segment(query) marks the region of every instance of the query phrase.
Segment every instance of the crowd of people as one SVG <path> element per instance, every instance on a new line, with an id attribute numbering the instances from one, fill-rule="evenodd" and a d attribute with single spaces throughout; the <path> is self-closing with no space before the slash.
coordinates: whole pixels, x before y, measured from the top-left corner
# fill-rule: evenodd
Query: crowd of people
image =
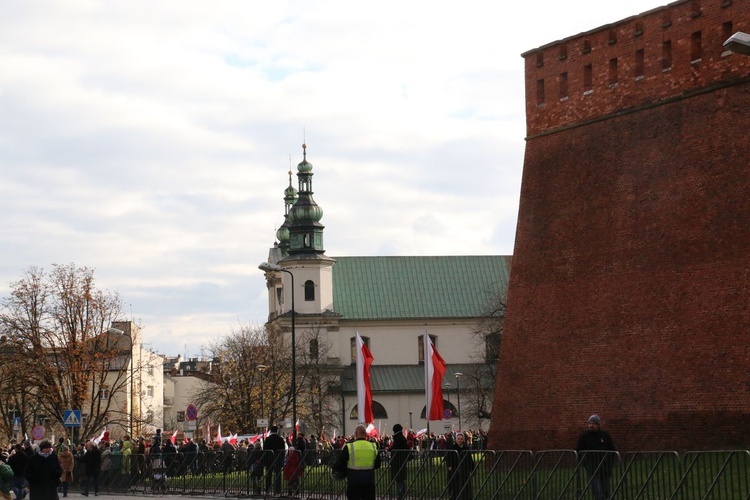
<path id="1" fill-rule="evenodd" d="M 15 444 L 9 444 L 0 449 L 0 497 L 23 499 L 29 494 L 31 500 L 43 500 L 67 496 L 70 486 L 75 484 L 83 495 L 98 495 L 101 484 L 109 489 L 127 489 L 136 480 L 147 478 L 154 489 L 166 488 L 166 478 L 185 474 L 224 473 L 245 470 L 250 474 L 255 494 L 264 491 L 281 494 L 282 480 L 291 495 L 297 489 L 306 466 L 330 464 L 334 453 L 346 450 L 347 443 L 355 441 L 355 436 L 327 438 L 323 435 L 308 435 L 299 432 L 295 442 L 290 435 L 282 436 L 274 425 L 266 434 L 231 442 L 227 438 L 223 442 L 164 437 L 159 430 L 152 438 L 123 436 L 114 441 L 106 431 L 100 439 L 74 444 L 62 437 L 54 444 L 47 440 L 35 445 L 28 440 Z M 487 445 L 484 431 L 436 434 L 419 433 L 399 427 L 391 434 L 370 433 L 363 436 L 381 456 L 391 457 L 394 449 L 408 450 L 410 455 L 429 451 L 454 449 L 460 440 L 461 449 L 483 450 Z"/>

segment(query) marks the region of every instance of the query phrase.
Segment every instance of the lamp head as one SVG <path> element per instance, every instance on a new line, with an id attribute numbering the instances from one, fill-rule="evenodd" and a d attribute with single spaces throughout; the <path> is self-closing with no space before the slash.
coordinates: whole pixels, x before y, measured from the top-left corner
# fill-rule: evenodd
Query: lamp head
<path id="1" fill-rule="evenodd" d="M 731 51 L 745 55 L 750 55 L 750 34 L 742 32 L 737 32 L 724 42 L 723 46 Z"/>

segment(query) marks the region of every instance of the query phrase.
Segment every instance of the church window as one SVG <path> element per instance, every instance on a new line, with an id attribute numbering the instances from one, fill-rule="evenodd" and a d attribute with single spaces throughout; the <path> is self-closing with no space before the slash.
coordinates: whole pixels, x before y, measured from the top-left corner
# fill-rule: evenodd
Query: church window
<path id="1" fill-rule="evenodd" d="M 424 364 L 424 336 L 421 334 L 418 338 L 418 356 L 419 364 Z M 437 336 L 429 335 L 429 337 L 436 349 L 437 347 Z"/>
<path id="2" fill-rule="evenodd" d="M 313 281 L 309 280 L 305 282 L 304 287 L 305 301 L 314 301 L 315 299 L 315 285 Z"/>
<path id="3" fill-rule="evenodd" d="M 382 404 L 374 400 L 373 399 L 372 404 L 373 417 L 376 419 L 387 419 L 388 417 L 387 411 L 385 409 Z M 350 419 L 355 420 L 359 420 L 358 404 L 357 406 L 356 403 L 350 413 Z"/>
<path id="4" fill-rule="evenodd" d="M 351 364 L 354 365 L 356 364 L 357 355 L 356 342 L 356 335 L 355 337 L 351 337 L 350 341 L 351 351 Z M 363 343 L 370 349 L 370 338 L 368 337 L 361 336 Z"/>
<path id="5" fill-rule="evenodd" d="M 318 340 L 317 338 L 313 338 L 312 340 L 311 338 L 309 345 L 309 349 L 310 359 L 314 362 L 318 360 L 319 352 L 319 345 Z"/>

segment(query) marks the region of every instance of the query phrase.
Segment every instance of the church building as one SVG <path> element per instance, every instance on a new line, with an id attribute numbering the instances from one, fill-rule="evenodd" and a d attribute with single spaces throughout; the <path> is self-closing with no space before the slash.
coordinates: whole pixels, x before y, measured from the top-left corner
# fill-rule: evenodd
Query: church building
<path id="1" fill-rule="evenodd" d="M 373 355 L 374 360 L 370 371 L 375 425 L 382 433 L 389 433 L 395 423 L 417 430 L 427 428 L 425 417 L 425 382 L 423 358 L 423 336 L 428 334 L 447 366 L 443 382 L 444 420 L 430 422 L 430 431 L 438 433 L 448 429 L 488 429 L 497 349 L 487 348 L 486 334 L 481 326 L 491 304 L 504 296 L 509 277 L 511 256 L 329 256 L 324 252 L 322 210 L 313 199 L 312 164 L 306 159 L 306 145 L 303 145 L 303 160 L 297 167 L 298 189 L 292 187 L 292 171 L 285 192 L 285 221 L 276 233 L 277 240 L 269 252 L 268 263 L 284 270 L 266 270 L 269 306 L 268 324 L 290 332 L 293 316 L 297 333 L 297 349 L 319 349 L 325 344 L 325 362 L 335 370 L 337 383 L 332 386 L 337 393 L 334 426 L 339 435 L 350 435 L 360 420 L 357 407 L 355 346 L 357 332 Z M 300 345 L 305 330 L 318 332 L 314 345 Z"/>

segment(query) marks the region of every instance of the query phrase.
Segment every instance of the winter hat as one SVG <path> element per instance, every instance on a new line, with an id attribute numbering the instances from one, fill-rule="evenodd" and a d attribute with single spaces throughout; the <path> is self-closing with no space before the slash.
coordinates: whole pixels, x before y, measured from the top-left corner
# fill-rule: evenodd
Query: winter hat
<path id="1" fill-rule="evenodd" d="M 393 426 L 393 431 L 394 433 L 398 433 L 402 432 L 403 428 L 400 424 L 399 425 L 398 423 Z"/>
<path id="2" fill-rule="evenodd" d="M 595 415 L 591 415 L 588 420 L 588 423 L 591 423 L 600 424 L 601 422 L 600 418 L 598 414 L 593 414 Z"/>

